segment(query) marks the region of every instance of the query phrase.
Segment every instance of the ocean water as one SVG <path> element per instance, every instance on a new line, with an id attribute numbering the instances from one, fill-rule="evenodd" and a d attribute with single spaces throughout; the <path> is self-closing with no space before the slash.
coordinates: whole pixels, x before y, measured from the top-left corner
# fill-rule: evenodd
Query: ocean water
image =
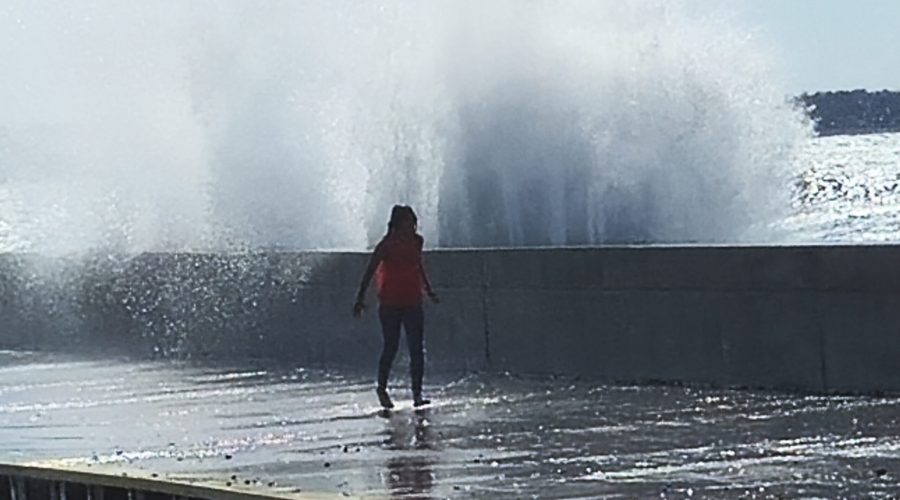
<path id="1" fill-rule="evenodd" d="M 883 243 L 900 241 L 900 133 L 824 137 L 812 139 L 804 146 L 797 160 L 798 175 L 794 178 L 793 205 L 790 215 L 778 224 L 779 229 L 786 232 L 788 240 L 815 243 Z"/>

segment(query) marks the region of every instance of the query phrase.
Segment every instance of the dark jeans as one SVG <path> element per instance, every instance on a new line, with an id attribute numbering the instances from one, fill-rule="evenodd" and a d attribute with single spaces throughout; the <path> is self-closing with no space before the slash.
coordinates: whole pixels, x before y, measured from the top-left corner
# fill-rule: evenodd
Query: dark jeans
<path id="1" fill-rule="evenodd" d="M 408 307 L 400 307 L 380 306 L 379 313 L 383 336 L 383 349 L 379 360 L 377 384 L 379 389 L 386 389 L 392 364 L 398 350 L 401 331 L 401 325 L 405 330 L 410 359 L 410 370 L 413 394 L 421 395 L 424 370 L 424 313 L 421 305 Z"/>

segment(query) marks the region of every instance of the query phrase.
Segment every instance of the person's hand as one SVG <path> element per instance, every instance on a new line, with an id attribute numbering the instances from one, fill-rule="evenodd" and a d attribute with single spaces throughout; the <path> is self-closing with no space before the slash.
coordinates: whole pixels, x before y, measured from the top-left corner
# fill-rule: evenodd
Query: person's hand
<path id="1" fill-rule="evenodd" d="M 428 291 L 428 296 L 433 303 L 435 304 L 439 304 L 440 300 L 436 293 L 432 291 Z"/>
<path id="2" fill-rule="evenodd" d="M 361 317 L 361 316 L 365 311 L 367 307 L 362 299 L 357 299 L 353 307 L 353 316 L 357 318 Z"/>

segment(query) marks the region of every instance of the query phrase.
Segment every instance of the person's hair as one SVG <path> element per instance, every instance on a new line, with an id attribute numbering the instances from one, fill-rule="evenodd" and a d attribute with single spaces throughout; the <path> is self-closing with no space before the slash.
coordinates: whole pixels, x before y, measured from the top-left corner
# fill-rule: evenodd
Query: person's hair
<path id="1" fill-rule="evenodd" d="M 403 218 L 408 217 L 412 219 L 414 226 L 417 226 L 417 216 L 411 207 L 407 205 L 394 205 L 392 208 L 390 218 L 388 224 L 388 234 L 390 234 L 401 221 Z"/>

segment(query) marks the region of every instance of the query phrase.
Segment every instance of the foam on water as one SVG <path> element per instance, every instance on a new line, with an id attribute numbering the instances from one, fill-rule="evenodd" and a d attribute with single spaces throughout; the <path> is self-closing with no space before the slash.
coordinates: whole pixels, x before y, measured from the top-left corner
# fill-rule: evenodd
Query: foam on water
<path id="1" fill-rule="evenodd" d="M 390 204 L 401 200 L 417 207 L 427 239 L 444 246 L 596 244 L 608 242 L 769 241 L 782 237 L 770 225 L 790 209 L 789 166 L 794 146 L 809 131 L 787 101 L 768 56 L 746 30 L 714 12 L 699 13 L 688 4 L 665 1 L 500 1 L 188 2 L 125 3 L 103 0 L 29 2 L 10 0 L 0 10 L 0 55 L 7 65 L 0 92 L 0 248 L 48 252 L 103 248 L 125 251 L 277 247 L 298 248 L 361 248 L 379 237 Z"/>
<path id="2" fill-rule="evenodd" d="M 895 243 L 900 241 L 900 149 L 900 133 L 825 137 L 809 141 L 800 157 L 801 171 L 795 181 L 795 212 L 781 222 L 784 232 L 792 234 L 794 240 L 806 242 Z"/>

